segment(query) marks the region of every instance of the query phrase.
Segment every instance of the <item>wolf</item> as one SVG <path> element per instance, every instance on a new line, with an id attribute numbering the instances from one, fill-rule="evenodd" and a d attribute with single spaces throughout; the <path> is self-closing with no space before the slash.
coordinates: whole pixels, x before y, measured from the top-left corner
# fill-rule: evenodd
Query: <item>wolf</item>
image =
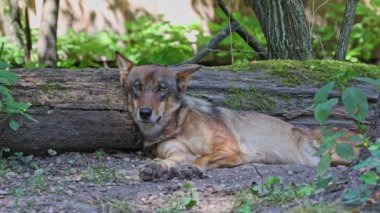
<path id="1" fill-rule="evenodd" d="M 137 125 L 144 139 L 144 146 L 150 148 L 157 158 L 141 170 L 140 177 L 147 181 L 158 177 L 173 168 L 190 161 L 192 166 L 201 170 L 220 167 L 233 167 L 251 162 L 267 164 L 288 164 L 316 166 L 321 158 L 315 155 L 319 146 L 319 132 L 314 130 L 301 129 L 279 119 L 268 115 L 252 112 L 239 112 L 216 106 L 207 101 L 195 98 L 186 94 L 187 86 L 191 75 L 200 69 L 200 65 L 195 65 L 178 68 L 174 71 L 164 66 L 154 65 L 135 66 L 132 62 L 120 53 L 115 53 L 120 74 L 120 79 L 130 114 Z M 333 155 L 333 161 L 341 163 L 340 159 Z"/>

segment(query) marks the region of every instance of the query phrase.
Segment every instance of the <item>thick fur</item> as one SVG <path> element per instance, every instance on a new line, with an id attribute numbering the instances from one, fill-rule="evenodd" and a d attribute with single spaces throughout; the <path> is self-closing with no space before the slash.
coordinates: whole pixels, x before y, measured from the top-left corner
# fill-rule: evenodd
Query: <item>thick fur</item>
<path id="1" fill-rule="evenodd" d="M 171 167 L 176 167 L 190 161 L 191 165 L 200 169 L 223 167 L 232 167 L 251 162 L 270 164 L 292 164 L 314 166 L 318 164 L 320 158 L 315 155 L 319 145 L 318 143 L 319 133 L 313 130 L 305 130 L 297 128 L 281 120 L 267 115 L 251 112 L 237 112 L 215 106 L 206 101 L 194 98 L 186 95 L 187 83 L 191 74 L 199 69 L 196 65 L 175 71 L 159 66 L 135 66 L 126 58 L 116 52 L 120 73 L 120 80 L 123 85 L 129 109 L 145 140 L 144 145 L 151 148 L 156 156 L 153 166 L 142 171 L 144 178 L 148 180 L 168 171 Z M 148 122 L 143 122 L 139 116 L 139 110 L 144 107 L 149 107 L 154 111 Z"/>

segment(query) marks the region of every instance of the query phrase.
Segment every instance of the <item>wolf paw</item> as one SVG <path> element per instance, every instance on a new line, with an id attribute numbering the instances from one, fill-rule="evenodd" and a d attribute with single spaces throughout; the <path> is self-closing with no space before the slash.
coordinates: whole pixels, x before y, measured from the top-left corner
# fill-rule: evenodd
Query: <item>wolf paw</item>
<path id="1" fill-rule="evenodd" d="M 139 175 L 142 180 L 145 181 L 151 181 L 157 178 L 161 178 L 160 177 L 162 174 L 162 165 L 158 163 L 149 163 L 141 170 Z"/>
<path id="2" fill-rule="evenodd" d="M 167 174 L 163 174 L 162 177 L 166 177 L 168 179 L 178 178 L 179 179 L 189 179 L 200 178 L 204 178 L 206 177 L 202 171 L 195 167 L 187 167 L 189 166 L 185 167 L 170 168 Z"/>

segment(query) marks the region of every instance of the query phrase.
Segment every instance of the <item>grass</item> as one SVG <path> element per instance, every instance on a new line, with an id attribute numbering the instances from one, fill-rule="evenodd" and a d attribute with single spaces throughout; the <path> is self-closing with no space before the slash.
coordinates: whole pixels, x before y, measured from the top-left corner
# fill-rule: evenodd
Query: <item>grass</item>
<path id="1" fill-rule="evenodd" d="M 132 212 L 131 208 L 130 208 L 128 203 L 126 200 L 118 199 L 111 199 L 113 200 L 101 201 L 100 204 L 101 212 L 114 212 L 127 213 Z"/>
<path id="2" fill-rule="evenodd" d="M 236 194 L 233 209 L 239 212 L 253 212 L 260 211 L 264 207 L 276 206 L 276 207 L 284 205 L 296 201 L 302 201 L 308 196 L 316 192 L 315 186 L 311 184 L 307 185 L 297 185 L 293 183 L 287 186 L 282 186 L 280 183 L 280 178 L 275 176 L 273 177 L 271 176 L 266 179 L 263 184 L 260 184 L 245 190 L 242 190 Z"/>
<path id="3" fill-rule="evenodd" d="M 116 179 L 115 170 L 112 168 L 107 168 L 103 162 L 100 163 L 96 165 L 91 165 L 87 167 L 83 174 L 83 179 L 88 181 L 97 183 L 98 184 L 114 180 Z"/>
<path id="4" fill-rule="evenodd" d="M 161 208 L 156 211 L 156 212 L 161 213 L 178 213 L 183 211 L 192 209 L 197 203 L 199 199 L 199 194 L 196 189 L 194 189 L 192 185 L 188 183 L 184 183 L 183 185 L 184 191 L 176 193 L 174 193 L 171 199 L 169 208 Z"/>

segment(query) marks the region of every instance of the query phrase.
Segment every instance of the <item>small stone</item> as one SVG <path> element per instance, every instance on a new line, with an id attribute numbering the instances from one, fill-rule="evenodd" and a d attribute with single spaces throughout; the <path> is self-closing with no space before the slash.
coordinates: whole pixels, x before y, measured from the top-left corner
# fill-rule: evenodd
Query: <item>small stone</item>
<path id="1" fill-rule="evenodd" d="M 100 192 L 106 192 L 108 190 L 106 188 L 102 188 L 101 187 Z"/>
<path id="2" fill-rule="evenodd" d="M 294 171 L 290 170 L 288 172 L 289 175 L 294 175 Z"/>
<path id="3" fill-rule="evenodd" d="M 29 178 L 31 176 L 30 172 L 25 172 L 23 175 L 24 178 Z"/>
<path id="4" fill-rule="evenodd" d="M 74 191 L 78 190 L 76 189 L 78 188 L 73 185 L 69 185 L 67 188 L 72 190 Z"/>
<path id="5" fill-rule="evenodd" d="M 77 169 L 75 168 L 70 168 L 69 171 L 70 174 L 73 175 L 77 173 Z"/>
<path id="6" fill-rule="evenodd" d="M 10 171 L 11 172 L 7 172 L 5 175 L 6 178 L 9 179 L 13 179 L 18 177 L 18 174 L 14 172 Z"/>
<path id="7" fill-rule="evenodd" d="M 72 196 L 73 195 L 73 191 L 71 190 L 66 190 L 65 192 L 67 195 Z"/>
<path id="8" fill-rule="evenodd" d="M 42 169 L 37 169 L 34 171 L 34 175 L 42 175 L 44 172 L 44 170 Z"/>
<path id="9" fill-rule="evenodd" d="M 0 190 L 0 195 L 8 195 L 10 193 L 8 191 L 4 190 Z"/>

